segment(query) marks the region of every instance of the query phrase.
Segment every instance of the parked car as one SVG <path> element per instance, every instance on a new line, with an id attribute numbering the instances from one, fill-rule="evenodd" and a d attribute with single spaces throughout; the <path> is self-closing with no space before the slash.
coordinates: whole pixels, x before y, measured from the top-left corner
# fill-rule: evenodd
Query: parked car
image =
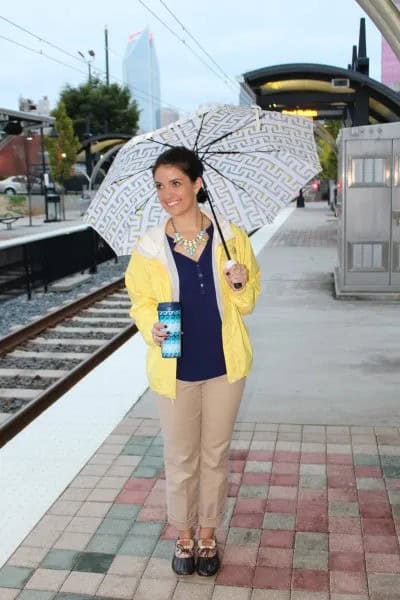
<path id="1" fill-rule="evenodd" d="M 24 175 L 17 175 L 8 177 L 0 181 L 0 193 L 4 193 L 9 195 L 22 194 L 26 194 L 28 190 L 27 187 L 27 177 Z M 41 179 L 35 178 L 31 181 L 31 193 L 36 194 L 40 194 L 42 191 L 40 180 Z"/>

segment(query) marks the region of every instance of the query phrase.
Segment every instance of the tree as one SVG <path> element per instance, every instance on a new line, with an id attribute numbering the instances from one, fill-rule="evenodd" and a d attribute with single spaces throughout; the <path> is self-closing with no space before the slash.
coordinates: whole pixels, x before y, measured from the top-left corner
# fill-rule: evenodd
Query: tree
<path id="1" fill-rule="evenodd" d="M 337 176 L 337 150 L 333 146 L 336 140 L 338 134 L 343 125 L 341 121 L 337 120 L 333 120 L 323 124 L 322 127 L 324 128 L 328 135 L 324 136 L 318 135 L 318 146 L 320 162 L 323 169 L 320 175 L 321 179 L 332 179 L 336 180 Z"/>
<path id="2" fill-rule="evenodd" d="M 85 133 L 98 134 L 109 133 L 123 133 L 135 135 L 138 126 L 139 112 L 136 102 L 131 102 L 130 92 L 127 87 L 122 87 L 117 84 L 107 85 L 96 78 L 75 88 L 68 85 L 62 90 L 60 98 L 65 105 L 68 115 L 72 119 L 75 133 L 81 140 L 85 137 Z"/>
<path id="3" fill-rule="evenodd" d="M 59 102 L 58 107 L 51 113 L 55 118 L 54 126 L 57 136 L 55 137 L 47 136 L 45 140 L 46 149 L 48 150 L 51 174 L 54 181 L 62 185 L 67 178 L 71 176 L 72 168 L 76 161 L 76 156 L 80 145 L 78 139 L 74 133 L 72 121 L 67 114 L 64 102 Z"/>

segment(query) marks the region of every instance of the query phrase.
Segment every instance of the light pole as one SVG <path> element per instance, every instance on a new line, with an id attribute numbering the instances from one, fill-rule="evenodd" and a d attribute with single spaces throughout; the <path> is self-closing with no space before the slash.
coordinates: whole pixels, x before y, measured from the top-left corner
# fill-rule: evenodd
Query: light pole
<path id="1" fill-rule="evenodd" d="M 88 66 L 88 80 L 90 84 L 92 80 L 91 65 L 91 64 L 95 57 L 95 52 L 92 50 L 88 50 L 87 53 L 90 58 L 86 58 L 85 54 L 81 51 L 77 50 L 78 53 L 87 64 Z"/>
<path id="2" fill-rule="evenodd" d="M 28 131 L 24 137 L 24 146 L 25 162 L 27 185 L 28 204 L 29 218 L 29 226 L 32 226 L 32 208 L 31 187 L 31 172 L 30 174 L 31 169 L 28 142 L 32 141 L 32 136 Z"/>
<path id="3" fill-rule="evenodd" d="M 45 147 L 44 142 L 44 135 L 43 126 L 41 126 L 40 129 L 40 135 L 41 157 L 42 164 L 41 185 L 41 191 L 43 195 L 45 192 L 45 185 L 46 163 Z"/>
<path id="4" fill-rule="evenodd" d="M 64 221 L 66 219 L 65 210 L 65 181 L 63 176 L 61 184 L 62 188 L 62 200 L 61 205 L 62 217 Z M 65 152 L 61 152 L 60 156 L 63 162 L 65 160 L 67 156 Z M 62 170 L 63 174 L 64 172 L 64 167 Z"/>

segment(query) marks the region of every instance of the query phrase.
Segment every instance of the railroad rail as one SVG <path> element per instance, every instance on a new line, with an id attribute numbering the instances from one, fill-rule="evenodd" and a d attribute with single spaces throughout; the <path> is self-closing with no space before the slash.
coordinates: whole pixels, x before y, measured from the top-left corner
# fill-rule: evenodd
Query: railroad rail
<path id="1" fill-rule="evenodd" d="M 137 332 L 137 328 L 132 322 L 129 316 L 130 303 L 124 284 L 124 278 L 120 278 L 73 302 L 56 310 L 26 326 L 11 333 L 0 340 L 0 447 L 2 447 L 88 373 Z"/>

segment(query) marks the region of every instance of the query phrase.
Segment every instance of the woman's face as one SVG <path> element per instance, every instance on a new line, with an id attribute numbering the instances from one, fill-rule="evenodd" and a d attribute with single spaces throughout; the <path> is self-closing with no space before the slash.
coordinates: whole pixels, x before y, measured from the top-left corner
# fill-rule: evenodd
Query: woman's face
<path id="1" fill-rule="evenodd" d="M 161 165 L 156 170 L 154 174 L 154 179 L 159 199 L 162 206 L 172 217 L 181 216 L 190 211 L 197 205 L 196 195 L 201 187 L 202 183 L 200 176 L 194 183 L 180 168 L 173 165 Z"/>

